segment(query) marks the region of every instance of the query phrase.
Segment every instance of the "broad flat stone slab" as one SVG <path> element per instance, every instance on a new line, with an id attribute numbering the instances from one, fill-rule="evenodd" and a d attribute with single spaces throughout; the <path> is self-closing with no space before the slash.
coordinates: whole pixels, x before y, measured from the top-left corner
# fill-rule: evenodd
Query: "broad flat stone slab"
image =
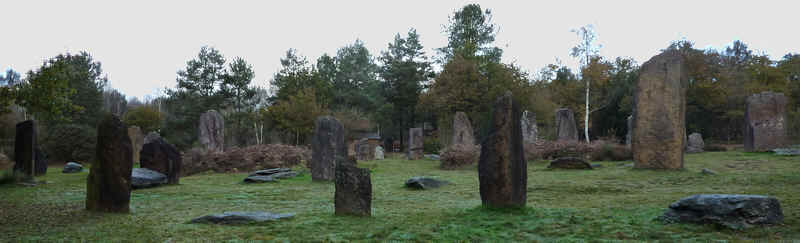
<path id="1" fill-rule="evenodd" d="M 767 196 L 757 195 L 713 194 L 699 194 L 684 198 L 670 205 L 669 208 L 660 219 L 670 223 L 685 223 L 716 224 L 738 230 L 749 228 L 755 225 L 769 225 L 782 223 L 784 218 L 782 210 L 779 202 L 776 198 Z"/>
<path id="2" fill-rule="evenodd" d="M 83 170 L 83 166 L 81 164 L 74 162 L 68 162 L 64 167 L 62 171 L 62 173 L 78 173 L 82 171 Z"/>
<path id="3" fill-rule="evenodd" d="M 269 169 L 256 171 L 250 174 L 249 176 L 267 176 L 278 173 L 286 172 L 290 172 L 292 170 L 289 168 L 272 168 L 274 169 Z"/>
<path id="4" fill-rule="evenodd" d="M 405 182 L 405 186 L 409 188 L 423 190 L 437 188 L 441 187 L 441 186 L 449 184 L 449 182 L 433 178 L 425 177 L 412 177 Z"/>
<path id="5" fill-rule="evenodd" d="M 168 181 L 167 176 L 159 172 L 145 168 L 133 168 L 131 176 L 131 188 L 136 189 L 149 188 L 159 186 L 167 183 Z"/>
<path id="6" fill-rule="evenodd" d="M 273 221 L 294 217 L 296 213 L 288 213 L 280 214 L 268 212 L 255 211 L 251 212 L 240 212 L 225 212 L 221 214 L 215 214 L 199 217 L 191 220 L 190 223 L 207 224 L 218 224 L 229 225 L 246 224 Z"/>

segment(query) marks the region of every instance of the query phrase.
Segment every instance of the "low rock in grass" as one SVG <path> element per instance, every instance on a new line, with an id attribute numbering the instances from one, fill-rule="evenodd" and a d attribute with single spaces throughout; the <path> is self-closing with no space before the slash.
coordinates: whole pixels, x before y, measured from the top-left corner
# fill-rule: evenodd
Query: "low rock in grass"
<path id="1" fill-rule="evenodd" d="M 702 168 L 701 174 L 706 175 L 716 175 L 717 173 L 715 171 L 705 168 L 703 170 Z"/>
<path id="2" fill-rule="evenodd" d="M 593 166 L 584 160 L 580 158 L 574 157 L 561 157 L 563 158 L 558 158 L 552 161 L 548 167 L 552 169 L 593 169 Z"/>
<path id="3" fill-rule="evenodd" d="M 288 168 L 276 168 L 274 169 L 262 170 L 251 173 L 248 177 L 244 179 L 244 183 L 254 183 L 273 182 L 277 182 L 278 179 L 282 179 L 296 177 L 300 173 L 292 171 Z"/>
<path id="4" fill-rule="evenodd" d="M 156 171 L 144 168 L 133 168 L 131 176 L 131 185 L 133 189 L 137 189 L 154 187 L 162 185 L 167 183 L 167 179 L 166 175 Z"/>
<path id="5" fill-rule="evenodd" d="M 591 164 L 591 167 L 594 168 L 601 168 L 605 166 L 603 164 L 595 163 L 596 164 Z"/>
<path id="6" fill-rule="evenodd" d="M 800 155 L 800 148 L 780 148 L 776 149 L 773 149 L 773 151 L 776 155 L 791 156 L 796 156 Z"/>
<path id="7" fill-rule="evenodd" d="M 78 173 L 82 171 L 83 170 L 83 166 L 81 164 L 74 162 L 68 162 L 64 167 L 62 171 L 62 173 Z"/>
<path id="8" fill-rule="evenodd" d="M 272 169 L 262 170 L 256 171 L 250 174 L 249 176 L 257 176 L 255 175 L 262 176 L 268 176 L 274 174 L 284 172 L 288 172 L 292 170 L 289 168 L 274 168 Z"/>
<path id="9" fill-rule="evenodd" d="M 432 178 L 426 177 L 412 177 L 405 182 L 405 186 L 409 188 L 423 190 L 437 188 L 449 184 L 449 182 Z"/>
<path id="10" fill-rule="evenodd" d="M 427 154 L 423 156 L 426 158 L 432 160 L 439 160 L 441 159 L 440 155 L 434 154 Z"/>
<path id="11" fill-rule="evenodd" d="M 191 220 L 190 223 L 211 224 L 222 224 L 227 225 L 256 223 L 269 221 L 273 221 L 281 219 L 294 217 L 295 213 L 278 214 L 269 212 L 253 211 L 255 212 L 225 212 L 221 214 L 215 214 L 199 217 Z"/>
<path id="12" fill-rule="evenodd" d="M 755 225 L 772 225 L 782 223 L 784 218 L 779 201 L 774 197 L 755 195 L 713 194 L 699 194 L 684 198 L 671 204 L 668 209 L 659 219 L 668 223 L 684 223 L 715 224 L 738 230 L 749 228 Z"/>
<path id="13" fill-rule="evenodd" d="M 255 175 L 257 176 L 248 176 L 248 177 L 244 179 L 244 183 L 255 183 L 274 182 L 278 182 L 276 181 L 278 180 L 271 176 L 261 176 Z"/>

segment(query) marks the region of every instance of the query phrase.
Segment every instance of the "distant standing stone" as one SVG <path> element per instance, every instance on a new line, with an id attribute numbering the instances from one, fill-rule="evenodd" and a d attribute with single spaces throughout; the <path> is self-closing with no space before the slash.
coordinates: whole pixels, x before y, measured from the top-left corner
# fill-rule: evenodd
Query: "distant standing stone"
<path id="1" fill-rule="evenodd" d="M 369 170 L 364 168 L 358 168 L 351 164 L 341 164 L 336 166 L 335 191 L 335 215 L 371 216 L 372 187 Z"/>
<path id="2" fill-rule="evenodd" d="M 451 144 L 458 144 L 475 145 L 475 140 L 473 135 L 474 131 L 470 121 L 465 112 L 456 112 L 453 121 L 453 133 L 452 140 Z"/>
<path id="3" fill-rule="evenodd" d="M 143 146 L 141 152 L 141 167 L 150 169 L 161 173 L 167 176 L 168 182 L 170 184 L 179 184 L 180 174 L 182 166 L 182 158 L 177 149 L 172 145 L 168 143 L 162 138 L 160 137 Z"/>
<path id="4" fill-rule="evenodd" d="M 28 120 L 16 124 L 16 130 L 14 144 L 14 158 L 15 164 L 13 170 L 16 173 L 22 173 L 33 177 L 36 170 L 35 166 L 37 142 L 36 142 L 37 130 L 35 126 L 35 122 L 32 120 Z"/>
<path id="5" fill-rule="evenodd" d="M 224 148 L 224 120 L 221 114 L 214 110 L 210 110 L 201 115 L 199 122 L 199 132 L 198 141 L 210 152 L 223 152 Z"/>
<path id="6" fill-rule="evenodd" d="M 130 126 L 128 129 L 128 133 L 130 138 L 131 138 L 133 150 L 133 162 L 135 163 L 139 163 L 140 159 L 140 153 L 144 144 L 145 144 L 144 140 L 144 136 L 142 133 L 141 129 L 137 126 Z"/>
<path id="7" fill-rule="evenodd" d="M 83 166 L 81 164 L 74 162 L 68 162 L 64 167 L 62 171 L 62 173 L 78 173 L 82 171 L 83 170 Z"/>
<path id="8" fill-rule="evenodd" d="M 692 134 L 688 136 L 688 139 L 686 152 L 689 153 L 699 153 L 704 152 L 704 142 L 701 134 L 697 133 L 692 133 Z"/>
<path id="9" fill-rule="evenodd" d="M 422 158 L 423 156 L 424 143 L 423 138 L 423 128 L 409 128 L 409 143 L 407 152 L 407 156 L 409 160 L 417 160 Z"/>
<path id="10" fill-rule="evenodd" d="M 132 155 L 133 151 L 130 138 L 129 138 L 126 125 L 116 116 L 112 115 L 106 115 L 102 121 L 98 124 L 96 152 L 96 158 L 92 166 L 87 180 L 86 203 L 86 209 L 91 211 L 108 212 L 121 212 L 125 213 L 129 212 L 132 166 Z"/>
<path id="11" fill-rule="evenodd" d="M 784 216 L 779 202 L 776 198 L 772 197 L 757 195 L 706 194 L 699 194 L 684 198 L 670 205 L 669 208 L 659 219 L 669 223 L 684 223 L 717 224 L 733 229 L 738 230 L 749 228 L 755 225 L 769 225 L 778 224 L 783 222 Z"/>
<path id="12" fill-rule="evenodd" d="M 377 160 L 381 160 L 385 159 L 385 154 L 384 150 L 382 146 L 376 146 L 375 149 L 375 159 Z"/>
<path id="13" fill-rule="evenodd" d="M 577 141 L 579 137 L 577 127 L 572 110 L 566 108 L 556 110 L 555 115 L 557 133 L 557 141 Z"/>
<path id="14" fill-rule="evenodd" d="M 335 173 L 334 172 L 337 160 L 344 160 L 347 156 L 347 146 L 344 137 L 344 128 L 336 119 L 330 116 L 323 116 L 316 119 L 312 140 L 312 153 L 311 170 L 312 180 L 317 181 L 321 180 L 326 181 L 330 181 L 334 180 Z"/>
<path id="15" fill-rule="evenodd" d="M 747 98 L 747 104 L 745 112 L 745 122 L 744 141 L 745 151 L 769 151 L 786 146 L 788 141 L 787 136 L 787 129 L 785 109 L 786 109 L 787 99 L 783 93 L 765 92 L 758 94 L 754 94 Z"/>
<path id="16" fill-rule="evenodd" d="M 536 142 L 538 138 L 538 129 L 537 124 L 536 117 L 535 113 L 527 110 L 523 112 L 522 117 L 521 123 L 523 138 L 523 144 L 532 144 Z"/>
<path id="17" fill-rule="evenodd" d="M 488 136 L 482 143 L 478 168 L 481 200 L 484 205 L 492 207 L 523 207 L 526 203 L 527 181 L 527 165 L 523 152 L 521 126 L 520 122 L 521 116 L 518 105 L 513 101 L 511 92 L 507 91 L 504 95 L 498 98 L 494 105 Z"/>
<path id="18" fill-rule="evenodd" d="M 630 148 L 632 143 L 633 125 L 633 116 L 631 115 L 630 114 L 627 118 L 627 131 L 625 141 L 627 147 Z"/>
<path id="19" fill-rule="evenodd" d="M 681 53 L 677 51 L 665 51 L 646 62 L 642 65 L 638 81 L 636 85 L 632 144 L 634 167 L 638 169 L 682 169 L 684 165 L 683 157 L 685 134 L 686 87 L 688 78 L 687 67 Z"/>

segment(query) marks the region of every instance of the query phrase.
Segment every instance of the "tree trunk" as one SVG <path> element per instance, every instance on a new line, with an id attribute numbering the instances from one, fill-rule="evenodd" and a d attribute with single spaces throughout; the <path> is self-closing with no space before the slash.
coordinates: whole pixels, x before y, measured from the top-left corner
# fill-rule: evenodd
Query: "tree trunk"
<path id="1" fill-rule="evenodd" d="M 586 79 L 586 90 L 585 111 L 585 122 L 584 126 L 585 138 L 587 144 L 590 143 L 589 134 L 588 135 L 589 115 L 590 111 L 589 106 L 589 102 L 590 84 L 589 79 Z"/>

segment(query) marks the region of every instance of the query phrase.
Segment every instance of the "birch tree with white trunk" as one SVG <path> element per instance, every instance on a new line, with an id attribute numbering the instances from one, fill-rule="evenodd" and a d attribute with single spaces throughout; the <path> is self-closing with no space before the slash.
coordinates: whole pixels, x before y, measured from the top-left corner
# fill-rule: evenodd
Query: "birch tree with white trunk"
<path id="1" fill-rule="evenodd" d="M 570 56 L 579 58 L 583 67 L 587 67 L 592 57 L 597 55 L 602 45 L 596 44 L 597 36 L 595 31 L 593 25 L 589 24 L 570 31 L 576 34 L 580 42 L 576 46 L 572 48 Z M 582 79 L 584 79 L 585 87 L 585 103 L 584 126 L 584 132 L 586 143 L 590 142 L 588 130 L 589 125 L 590 107 L 590 87 L 591 81 L 589 75 L 582 75 Z"/>

